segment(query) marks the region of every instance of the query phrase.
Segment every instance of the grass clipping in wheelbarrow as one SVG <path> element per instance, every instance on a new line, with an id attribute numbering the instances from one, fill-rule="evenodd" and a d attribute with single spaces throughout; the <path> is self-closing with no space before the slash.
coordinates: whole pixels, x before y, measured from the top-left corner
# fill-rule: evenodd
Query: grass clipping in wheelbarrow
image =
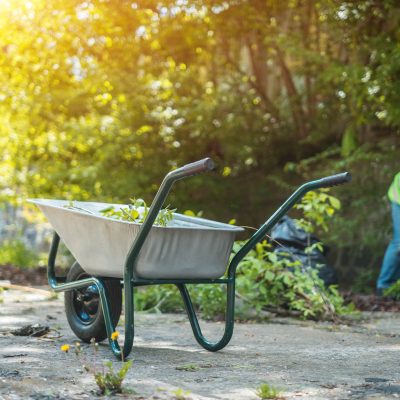
<path id="1" fill-rule="evenodd" d="M 127 221 L 139 223 L 143 223 L 147 216 L 149 211 L 149 208 L 146 203 L 143 199 L 136 199 L 134 198 L 129 200 L 132 202 L 126 207 L 119 207 L 117 208 L 113 206 L 108 207 L 100 211 L 101 215 L 109 218 L 123 221 Z M 165 208 L 160 210 L 154 222 L 154 225 L 163 227 L 167 226 L 168 222 L 173 221 L 173 214 L 177 209 L 169 209 L 168 206 Z M 81 207 L 75 205 L 74 202 L 69 202 L 71 203 L 65 206 L 67 208 L 80 210 L 85 212 L 89 212 L 86 210 Z"/>

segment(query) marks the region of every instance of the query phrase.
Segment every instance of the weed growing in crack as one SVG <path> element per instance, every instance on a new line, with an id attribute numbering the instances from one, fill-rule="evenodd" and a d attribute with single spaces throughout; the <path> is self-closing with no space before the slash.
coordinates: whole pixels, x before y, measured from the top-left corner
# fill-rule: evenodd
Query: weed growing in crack
<path id="1" fill-rule="evenodd" d="M 91 362 L 87 357 L 82 348 L 80 342 L 76 342 L 73 348 L 76 356 L 83 361 L 83 369 L 87 372 L 92 374 L 101 394 L 110 395 L 123 392 L 122 384 L 125 377 L 132 364 L 132 360 L 126 361 L 122 360 L 122 367 L 117 371 L 114 370 L 113 362 L 109 361 L 102 364 L 100 368 L 97 361 L 98 345 L 93 337 L 90 342 L 94 354 L 94 358 Z M 71 350 L 71 346 L 67 344 L 63 344 L 60 349 L 67 354 Z M 118 341 L 119 332 L 114 332 L 111 336 L 112 341 Z"/>
<path id="2" fill-rule="evenodd" d="M 256 394 L 261 400 L 272 399 L 283 400 L 286 398 L 282 396 L 280 391 L 274 387 L 268 384 L 264 383 L 258 387 Z"/>
<path id="3" fill-rule="evenodd" d="M 177 400 L 186 400 L 190 399 L 186 396 L 189 396 L 191 392 L 189 391 L 185 391 L 185 390 L 181 388 L 175 389 L 177 390 L 172 391 L 173 396 L 174 394 L 174 399 Z"/>

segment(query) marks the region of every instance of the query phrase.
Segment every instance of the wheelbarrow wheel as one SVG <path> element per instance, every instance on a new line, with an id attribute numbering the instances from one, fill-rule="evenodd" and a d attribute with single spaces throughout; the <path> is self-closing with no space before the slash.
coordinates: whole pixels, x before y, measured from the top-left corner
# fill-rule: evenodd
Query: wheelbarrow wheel
<path id="1" fill-rule="evenodd" d="M 93 338 L 98 342 L 102 341 L 107 338 L 107 333 L 98 290 L 95 284 L 91 286 L 79 289 L 71 290 L 65 292 L 65 310 L 68 322 L 72 330 L 78 338 L 85 342 L 89 342 Z M 111 316 L 114 326 L 116 326 L 120 317 L 122 308 L 122 291 L 121 284 L 119 279 L 104 279 L 104 283 L 108 298 Z M 77 261 L 71 267 L 67 275 L 66 281 L 69 282 L 90 277 L 82 268 Z"/>

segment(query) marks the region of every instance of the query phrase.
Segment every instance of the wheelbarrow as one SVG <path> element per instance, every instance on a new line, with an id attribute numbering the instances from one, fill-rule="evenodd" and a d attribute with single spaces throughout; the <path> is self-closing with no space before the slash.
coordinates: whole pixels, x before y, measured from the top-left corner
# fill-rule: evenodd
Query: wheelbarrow
<path id="1" fill-rule="evenodd" d="M 229 262 L 230 255 L 235 235 L 243 230 L 239 227 L 205 219 L 190 217 L 174 213 L 173 220 L 164 227 L 153 225 L 173 184 L 177 181 L 213 169 L 215 164 L 209 157 L 171 171 L 165 177 L 142 224 L 111 219 L 103 216 L 100 211 L 111 204 L 88 202 L 76 202 L 77 207 L 67 207 L 68 202 L 63 200 L 30 199 L 42 210 L 55 230 L 48 258 L 48 282 L 55 292 L 65 291 L 65 305 L 66 315 L 71 328 L 82 341 L 89 342 L 93 337 L 97 342 L 107 338 L 112 351 L 117 358 L 124 359 L 131 353 L 134 337 L 134 288 L 149 285 L 174 284 L 179 290 L 183 300 L 195 339 L 206 350 L 217 351 L 225 347 L 232 337 L 234 325 L 236 271 L 240 262 L 271 229 L 308 191 L 345 183 L 351 181 L 351 175 L 347 172 L 308 182 L 299 187 L 279 208 L 244 244 Z M 208 341 L 202 333 L 196 313 L 186 284 L 208 284 L 227 285 L 225 329 L 222 338 L 215 342 Z M 61 237 L 76 260 L 65 278 L 55 277 L 55 263 Z M 122 349 L 117 341 L 111 339 L 122 310 L 122 288 L 124 292 L 125 314 L 125 337 Z"/>

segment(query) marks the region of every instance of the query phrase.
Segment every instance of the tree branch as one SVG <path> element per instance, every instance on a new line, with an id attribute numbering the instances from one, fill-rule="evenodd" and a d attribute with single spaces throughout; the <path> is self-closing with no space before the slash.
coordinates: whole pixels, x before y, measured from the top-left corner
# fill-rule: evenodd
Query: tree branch
<path id="1" fill-rule="evenodd" d="M 277 58 L 278 62 L 280 66 L 283 80 L 287 91 L 293 119 L 296 126 L 298 137 L 302 139 L 306 138 L 307 134 L 306 124 L 305 122 L 306 118 L 302 107 L 301 100 L 293 80 L 292 75 L 285 61 L 283 52 L 275 42 L 270 45 L 276 50 Z"/>

